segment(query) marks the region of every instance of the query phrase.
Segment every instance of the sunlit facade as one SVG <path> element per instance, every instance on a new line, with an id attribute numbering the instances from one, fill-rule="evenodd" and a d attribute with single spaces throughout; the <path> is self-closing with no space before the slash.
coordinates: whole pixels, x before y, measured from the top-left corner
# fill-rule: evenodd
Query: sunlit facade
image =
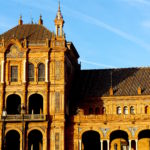
<path id="1" fill-rule="evenodd" d="M 150 68 L 135 68 L 115 69 L 81 70 L 78 61 L 79 55 L 73 44 L 67 41 L 63 29 L 64 22 L 59 6 L 57 14 L 54 21 L 55 25 L 55 34 L 43 26 L 42 16 L 41 15 L 38 24 L 24 24 L 21 16 L 17 26 L 0 35 L 0 113 L 1 117 L 0 132 L 0 149 L 7 150 L 149 150 L 150 146 Z"/>

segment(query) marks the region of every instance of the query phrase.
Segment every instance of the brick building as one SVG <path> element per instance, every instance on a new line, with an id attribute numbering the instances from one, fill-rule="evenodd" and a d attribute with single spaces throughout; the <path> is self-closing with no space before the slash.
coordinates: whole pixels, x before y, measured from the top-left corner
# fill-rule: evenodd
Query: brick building
<path id="1" fill-rule="evenodd" d="M 41 15 L 38 24 L 24 24 L 21 17 L 17 26 L 0 35 L 0 113 L 1 117 L 0 126 L 0 149 L 12 150 L 102 150 L 149 150 L 150 146 L 150 68 L 135 68 L 113 69 L 87 70 L 81 70 L 78 61 L 79 56 L 77 51 L 71 42 L 66 41 L 63 29 L 64 22 L 59 6 L 55 21 L 55 34 L 43 26 L 43 21 Z"/>

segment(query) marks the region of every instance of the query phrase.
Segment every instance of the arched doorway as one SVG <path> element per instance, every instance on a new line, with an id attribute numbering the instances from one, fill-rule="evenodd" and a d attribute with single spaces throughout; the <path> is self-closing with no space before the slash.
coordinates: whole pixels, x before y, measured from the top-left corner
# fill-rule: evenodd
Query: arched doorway
<path id="1" fill-rule="evenodd" d="M 7 98 L 7 105 L 6 103 L 7 110 L 7 114 L 12 114 L 10 115 L 19 114 L 21 113 L 21 100 L 20 96 L 19 96 L 15 94 L 11 94 L 13 95 L 9 95 Z"/>
<path id="2" fill-rule="evenodd" d="M 8 150 L 20 150 L 20 135 L 17 131 L 13 130 L 9 131 L 6 135 L 6 144 L 5 149 Z"/>
<path id="3" fill-rule="evenodd" d="M 141 131 L 138 135 L 138 150 L 149 150 L 150 146 L 150 130 L 145 130 Z"/>
<path id="4" fill-rule="evenodd" d="M 117 147 L 117 150 L 128 150 L 128 135 L 125 131 L 119 130 L 115 130 L 117 131 L 113 131 L 110 135 L 110 144 L 111 150 L 116 150 Z"/>
<path id="5" fill-rule="evenodd" d="M 83 150 L 100 150 L 100 136 L 98 132 L 94 131 L 88 131 L 84 133 L 83 132 L 82 138 L 83 146 Z"/>
<path id="6" fill-rule="evenodd" d="M 29 114 L 42 114 L 43 112 L 43 97 L 39 94 L 34 94 L 30 96 L 29 99 Z"/>
<path id="7" fill-rule="evenodd" d="M 33 130 L 29 133 L 28 138 L 28 150 L 43 150 L 43 143 L 42 140 L 43 142 L 43 137 L 41 132 L 37 130 Z"/>

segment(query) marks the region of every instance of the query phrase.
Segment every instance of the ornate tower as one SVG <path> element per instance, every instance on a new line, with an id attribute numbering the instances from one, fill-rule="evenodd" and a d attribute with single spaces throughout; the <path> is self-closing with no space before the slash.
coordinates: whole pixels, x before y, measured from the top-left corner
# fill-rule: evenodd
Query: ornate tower
<path id="1" fill-rule="evenodd" d="M 59 5 L 57 14 L 55 20 L 54 19 L 55 24 L 55 28 L 56 36 L 63 36 L 64 35 L 63 28 L 64 22 L 63 17 L 61 13 L 60 7 L 60 3 L 59 1 Z"/>
<path id="2" fill-rule="evenodd" d="M 67 50 L 66 46 L 66 42 L 63 31 L 63 27 L 64 21 L 61 13 L 60 6 L 60 2 L 59 5 L 58 11 L 56 17 L 54 21 L 56 30 L 55 33 L 53 33 L 51 41 L 51 45 L 50 62 L 50 106 L 50 113 L 52 120 L 51 124 L 50 139 L 50 149 L 54 150 L 64 150 L 65 148 L 65 71 L 64 73 L 65 67 L 65 53 Z"/>
<path id="3" fill-rule="evenodd" d="M 50 81 L 50 98 L 49 96 L 50 102 L 50 106 L 49 104 L 51 119 L 52 117 L 51 122 L 50 141 L 51 149 L 60 150 L 65 150 L 66 148 L 65 144 L 66 140 L 65 138 L 66 132 L 65 127 L 66 123 L 66 119 L 65 116 L 68 115 L 69 109 L 69 103 L 68 96 L 69 90 L 68 90 L 71 84 L 72 79 L 74 72 L 78 66 L 78 62 L 77 60 L 79 56 L 75 48 L 71 42 L 67 42 L 64 35 L 63 28 L 64 22 L 63 17 L 61 13 L 60 6 L 60 2 L 59 5 L 56 17 L 54 21 L 55 25 L 55 33 L 53 33 L 51 41 L 50 63 L 50 77 L 49 75 Z"/>

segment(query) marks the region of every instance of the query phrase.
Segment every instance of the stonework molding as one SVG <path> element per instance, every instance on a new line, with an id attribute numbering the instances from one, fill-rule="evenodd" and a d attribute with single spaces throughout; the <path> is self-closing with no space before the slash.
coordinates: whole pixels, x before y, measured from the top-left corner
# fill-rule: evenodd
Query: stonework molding
<path id="1" fill-rule="evenodd" d="M 139 129 L 136 127 L 130 127 L 128 128 L 131 133 L 132 137 L 136 136 L 135 135 L 135 132 Z"/>
<path id="2" fill-rule="evenodd" d="M 46 128 L 44 127 L 39 127 L 35 126 L 37 127 L 29 127 L 28 131 L 27 129 L 27 134 L 28 136 L 30 132 L 34 130 L 37 130 L 41 132 L 44 138 Z"/>
<path id="3" fill-rule="evenodd" d="M 21 52 L 17 45 L 16 46 L 15 44 L 11 46 L 9 50 L 9 51 L 6 52 L 6 58 L 22 58 L 24 56 L 24 52 Z"/>
<path id="4" fill-rule="evenodd" d="M 10 131 L 14 130 L 18 132 L 20 135 L 21 138 L 22 136 L 22 128 L 21 127 L 15 128 L 17 127 L 7 127 L 5 131 L 5 135 Z"/>
<path id="5" fill-rule="evenodd" d="M 107 134 L 110 129 L 108 128 L 100 128 L 101 132 L 102 131 L 104 138 L 105 138 Z"/>

